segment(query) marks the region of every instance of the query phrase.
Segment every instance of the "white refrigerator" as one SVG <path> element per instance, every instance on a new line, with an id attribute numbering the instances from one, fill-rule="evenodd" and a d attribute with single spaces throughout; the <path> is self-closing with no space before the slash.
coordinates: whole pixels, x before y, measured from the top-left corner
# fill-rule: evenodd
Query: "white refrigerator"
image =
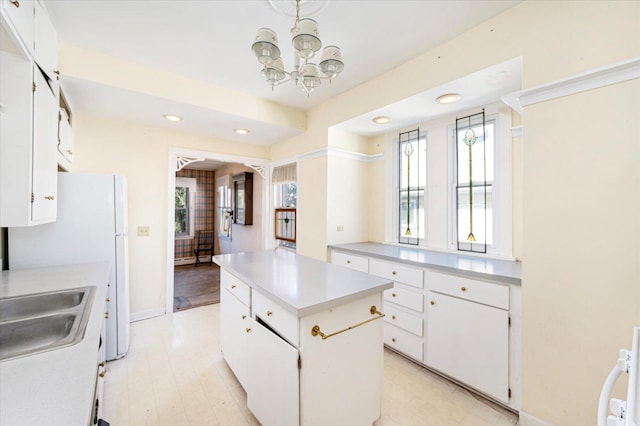
<path id="1" fill-rule="evenodd" d="M 121 358 L 127 353 L 130 339 L 130 328 L 127 219 L 127 181 L 123 176 L 71 173 L 58 173 L 58 214 L 56 222 L 30 227 L 9 228 L 9 269 L 19 269 L 100 261 L 109 261 L 111 266 L 107 296 L 109 298 L 106 337 L 106 360 Z"/>

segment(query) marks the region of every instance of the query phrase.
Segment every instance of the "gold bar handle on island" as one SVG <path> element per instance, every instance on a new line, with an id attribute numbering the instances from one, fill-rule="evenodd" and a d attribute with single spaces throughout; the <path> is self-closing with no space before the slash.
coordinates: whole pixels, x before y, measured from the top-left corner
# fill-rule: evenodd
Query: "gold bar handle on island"
<path id="1" fill-rule="evenodd" d="M 314 326 L 311 331 L 312 336 L 316 336 L 320 335 L 323 341 L 327 339 L 338 334 L 345 332 L 363 325 L 375 320 L 380 319 L 386 315 L 378 311 L 374 304 L 370 309 L 370 315 L 377 315 L 376 317 L 372 318 L 366 320 L 338 331 L 328 334 L 323 333 L 318 325 Z"/>

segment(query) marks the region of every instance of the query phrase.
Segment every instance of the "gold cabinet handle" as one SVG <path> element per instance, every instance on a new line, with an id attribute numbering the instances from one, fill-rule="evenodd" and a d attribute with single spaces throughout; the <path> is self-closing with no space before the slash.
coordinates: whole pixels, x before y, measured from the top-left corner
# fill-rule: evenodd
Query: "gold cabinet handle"
<path id="1" fill-rule="evenodd" d="M 66 151 L 69 155 L 73 155 L 73 151 L 71 150 L 66 150 Z"/>
<path id="2" fill-rule="evenodd" d="M 237 288 L 235 287 L 237 286 L 232 284 L 231 287 L 233 289 Z"/>
<path id="3" fill-rule="evenodd" d="M 99 377 L 103 378 L 105 376 L 106 372 L 107 371 L 104 371 L 100 373 L 99 376 Z"/>
<path id="4" fill-rule="evenodd" d="M 431 305 L 435 305 L 435 301 L 431 300 L 430 303 Z"/>
<path id="5" fill-rule="evenodd" d="M 349 264 L 352 262 L 349 260 L 348 259 L 346 263 Z"/>
<path id="6" fill-rule="evenodd" d="M 243 320 L 246 319 L 246 315 L 242 315 L 242 318 Z"/>
<path id="7" fill-rule="evenodd" d="M 108 296 L 105 301 L 108 302 L 110 302 L 110 298 Z"/>
<path id="8" fill-rule="evenodd" d="M 52 195 L 47 196 L 43 197 L 47 200 L 54 200 L 55 197 Z"/>
<path id="9" fill-rule="evenodd" d="M 266 313 L 267 316 L 270 316 L 274 313 L 271 311 L 267 310 Z"/>
<path id="10" fill-rule="evenodd" d="M 395 275 L 398 273 L 396 271 L 392 271 L 392 275 L 396 276 Z"/>
<path id="11" fill-rule="evenodd" d="M 20 6 L 20 5 L 19 1 L 15 0 L 11 0 L 11 4 L 12 4 L 17 8 L 21 7 Z"/>
<path id="12" fill-rule="evenodd" d="M 104 361 L 100 363 L 99 366 L 100 367 L 104 367 L 106 364 L 106 362 Z"/>
<path id="13" fill-rule="evenodd" d="M 247 333 L 251 332 L 251 328 L 246 328 L 246 333 Z"/>
<path id="14" fill-rule="evenodd" d="M 396 293 L 392 293 L 392 297 L 396 297 Z"/>
<path id="15" fill-rule="evenodd" d="M 392 315 L 392 320 L 395 320 L 396 318 L 396 316 L 394 315 Z"/>
<path id="16" fill-rule="evenodd" d="M 54 70 L 53 73 L 59 76 L 60 75 L 60 71 L 58 70 Z"/>
<path id="17" fill-rule="evenodd" d="M 104 318 L 107 319 L 109 318 L 109 313 L 107 312 L 104 313 Z"/>
<path id="18" fill-rule="evenodd" d="M 461 291 L 465 292 L 467 290 L 466 287 L 462 286 L 461 289 Z"/>
<path id="19" fill-rule="evenodd" d="M 396 341 L 396 339 L 395 338 L 390 339 L 393 340 L 391 341 L 395 343 Z"/>

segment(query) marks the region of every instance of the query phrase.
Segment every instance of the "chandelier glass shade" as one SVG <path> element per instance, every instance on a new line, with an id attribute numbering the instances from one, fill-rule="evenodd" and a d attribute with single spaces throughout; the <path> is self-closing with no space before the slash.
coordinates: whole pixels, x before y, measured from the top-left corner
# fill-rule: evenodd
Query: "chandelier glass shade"
<path id="1" fill-rule="evenodd" d="M 327 46 L 323 49 L 319 65 L 309 62 L 322 48 L 317 22 L 309 18 L 299 19 L 299 6 L 300 0 L 296 0 L 296 20 L 291 32 L 294 51 L 293 71 L 289 72 L 285 70 L 279 47 L 276 33 L 268 28 L 259 28 L 255 40 L 251 48 L 262 67 L 261 73 L 267 83 L 272 89 L 276 86 L 289 81 L 293 81 L 298 85 L 309 95 L 326 79 L 331 80 L 337 77 L 344 69 L 340 48 L 336 46 Z"/>

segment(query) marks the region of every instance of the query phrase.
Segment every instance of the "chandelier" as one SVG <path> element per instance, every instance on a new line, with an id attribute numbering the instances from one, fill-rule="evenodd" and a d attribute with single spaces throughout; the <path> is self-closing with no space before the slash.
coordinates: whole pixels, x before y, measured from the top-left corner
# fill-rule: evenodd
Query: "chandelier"
<path id="1" fill-rule="evenodd" d="M 323 50 L 319 65 L 309 62 L 321 48 L 322 44 L 319 36 L 318 25 L 315 20 L 307 18 L 300 19 L 300 0 L 296 0 L 296 17 L 294 25 L 291 29 L 292 41 L 294 52 L 293 70 L 289 72 L 285 70 L 278 45 L 277 35 L 272 29 L 262 28 L 258 30 L 252 49 L 262 67 L 261 73 L 272 89 L 276 86 L 289 81 L 294 81 L 297 86 L 298 82 L 308 96 L 321 84 L 322 80 L 331 80 L 337 77 L 344 68 L 340 48 L 336 46 L 326 46 Z"/>

